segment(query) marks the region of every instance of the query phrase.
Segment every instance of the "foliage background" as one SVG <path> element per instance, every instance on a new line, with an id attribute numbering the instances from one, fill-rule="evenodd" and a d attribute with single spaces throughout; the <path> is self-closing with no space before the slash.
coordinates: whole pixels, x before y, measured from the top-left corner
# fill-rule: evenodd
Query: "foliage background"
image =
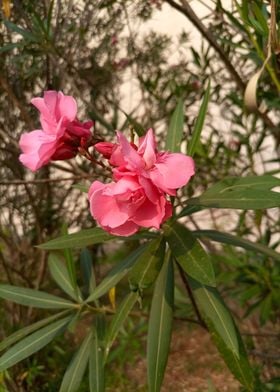
<path id="1" fill-rule="evenodd" d="M 18 138 L 22 132 L 35 129 L 38 124 L 37 112 L 29 104 L 30 98 L 47 89 L 63 90 L 67 94 L 75 96 L 79 103 L 80 115 L 96 120 L 95 132 L 107 138 L 114 138 L 114 129 L 127 130 L 130 126 L 156 129 L 159 142 L 163 145 L 170 117 L 179 97 L 183 98 L 185 114 L 184 141 L 189 140 L 202 95 L 210 77 L 211 91 L 209 111 L 199 150 L 196 156 L 197 175 L 180 200 L 200 193 L 218 180 L 228 176 L 270 173 L 279 174 L 279 96 L 280 86 L 279 63 L 279 46 L 274 48 L 274 54 L 261 79 L 258 98 L 266 102 L 267 112 L 249 114 L 244 106 L 243 96 L 246 83 L 261 65 L 266 55 L 270 7 L 267 1 L 203 1 L 96 1 L 43 1 L 25 0 L 13 2 L 9 16 L 4 6 L 11 2 L 2 1 L 3 9 L 0 24 L 1 62 L 0 85 L 0 188 L 1 196 L 0 235 L 0 269 L 3 282 L 35 288 L 53 289 L 47 270 L 47 254 L 34 246 L 59 234 L 64 223 L 71 229 L 92 227 L 94 223 L 89 215 L 85 196 L 72 187 L 73 183 L 89 181 L 102 174 L 98 169 L 89 167 L 79 159 L 68 162 L 55 162 L 34 175 L 24 169 L 18 162 Z M 228 299 L 235 314 L 246 332 L 250 334 L 249 345 L 253 357 L 265 381 L 276 375 L 279 364 L 279 352 L 275 352 L 274 340 L 279 332 L 279 267 L 270 259 L 205 242 L 205 246 L 216 253 L 215 265 L 224 297 Z M 195 215 L 187 224 L 191 227 L 225 229 L 230 232 L 279 249 L 279 209 L 264 211 L 227 213 L 223 210 L 213 210 Z M 47 354 L 18 365 L 19 377 L 15 378 L 12 369 L 8 383 L 10 391 L 27 390 L 32 385 L 45 385 L 48 375 L 67 354 L 63 342 L 56 347 L 57 354 L 52 361 Z M 5 335 L 39 317 L 39 313 L 4 301 L 1 311 L 1 336 Z M 103 275 L 108 265 L 115 262 L 129 251 L 129 246 L 119 249 L 117 255 L 105 246 L 94 246 L 92 250 L 98 275 Z M 153 29 L 153 19 L 160 20 L 163 11 L 173 16 L 178 13 L 186 20 L 186 26 L 179 35 Z M 254 334 L 266 334 L 271 344 L 267 350 Z M 191 41 L 194 22 L 199 31 Z M 277 9 L 277 22 L 280 17 L 280 9 Z M 137 332 L 143 328 L 141 319 Z M 133 333 L 136 326 L 127 329 Z M 138 346 L 136 339 L 130 344 Z"/>

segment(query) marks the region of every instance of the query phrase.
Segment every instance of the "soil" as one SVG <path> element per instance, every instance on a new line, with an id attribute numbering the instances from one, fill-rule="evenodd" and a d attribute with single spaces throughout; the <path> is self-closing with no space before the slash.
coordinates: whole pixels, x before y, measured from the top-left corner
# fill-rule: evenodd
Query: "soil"
<path id="1" fill-rule="evenodd" d="M 177 322 L 173 331 L 171 346 L 165 377 L 161 392 L 238 392 L 240 384 L 233 377 L 226 367 L 219 355 L 208 333 L 199 328 L 191 328 L 183 323 Z M 128 378 L 134 381 L 138 390 L 145 391 L 146 379 L 146 361 L 140 358 L 135 365 L 128 365 L 126 370 Z"/>

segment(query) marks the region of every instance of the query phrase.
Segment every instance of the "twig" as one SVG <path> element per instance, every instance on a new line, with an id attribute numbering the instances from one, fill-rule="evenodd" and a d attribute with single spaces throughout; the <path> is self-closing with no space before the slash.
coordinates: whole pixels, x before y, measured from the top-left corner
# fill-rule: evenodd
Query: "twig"
<path id="1" fill-rule="evenodd" d="M 246 85 L 237 72 L 227 55 L 222 48 L 217 42 L 217 40 L 209 30 L 204 25 L 195 13 L 191 7 L 186 0 L 181 0 L 181 4 L 176 3 L 174 0 L 165 0 L 169 5 L 177 10 L 187 17 L 195 26 L 201 34 L 215 50 L 219 55 L 221 59 L 225 65 L 228 71 L 231 75 L 242 94 L 245 92 Z M 258 110 L 257 113 L 262 119 L 264 123 L 267 127 L 271 128 L 274 136 L 278 141 L 279 137 L 276 131 L 276 127 L 272 120 L 268 117 L 267 113 L 263 113 Z"/>
<path id="2" fill-rule="evenodd" d="M 16 96 L 12 88 L 4 77 L 0 75 L 0 85 L 6 92 L 12 103 L 19 109 L 20 113 L 20 115 L 22 119 L 30 129 L 34 129 L 34 125 L 32 120 L 25 108 L 20 101 Z"/>
<path id="3" fill-rule="evenodd" d="M 262 357 L 264 358 L 277 360 L 280 359 L 280 354 L 274 354 L 266 353 L 259 351 L 255 350 L 251 350 L 249 353 L 250 355 L 255 356 Z"/>
<path id="4" fill-rule="evenodd" d="M 280 337 L 280 333 L 255 333 L 245 332 L 241 332 L 241 335 L 247 336 L 260 337 L 264 337 L 268 338 L 266 337 L 278 338 Z"/>
<path id="5" fill-rule="evenodd" d="M 79 176 L 74 176 L 66 178 L 52 178 L 54 179 L 49 178 L 32 180 L 22 180 L 4 181 L 0 181 L 0 185 L 13 186 L 31 184 L 42 184 L 55 182 L 68 181 L 73 181 L 82 179 L 86 179 L 91 177 L 91 175 L 81 175 Z"/>
<path id="6" fill-rule="evenodd" d="M 244 91 L 246 86 L 234 67 L 232 63 L 229 59 L 227 55 L 222 48 L 217 42 L 216 38 L 212 34 L 203 24 L 186 0 L 181 0 L 181 5 L 172 0 L 166 0 L 166 2 L 176 9 L 182 13 L 192 22 L 202 35 L 216 51 L 226 66 L 228 70 L 234 79 L 239 88 Z"/>

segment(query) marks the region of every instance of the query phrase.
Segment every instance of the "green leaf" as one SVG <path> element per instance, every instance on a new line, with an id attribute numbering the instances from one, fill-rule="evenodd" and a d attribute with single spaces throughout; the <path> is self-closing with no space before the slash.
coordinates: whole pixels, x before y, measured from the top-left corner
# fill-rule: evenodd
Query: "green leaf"
<path id="1" fill-rule="evenodd" d="M 53 253 L 52 252 L 49 256 L 48 260 L 48 264 L 50 272 L 53 278 L 60 288 L 72 298 L 76 301 L 78 300 L 79 302 L 80 298 L 78 295 L 77 292 L 73 286 L 67 269 L 64 262 L 61 259 L 57 254 Z"/>
<path id="2" fill-rule="evenodd" d="M 103 295 L 109 291 L 113 287 L 127 274 L 129 270 L 134 264 L 138 259 L 141 254 L 145 251 L 147 245 L 142 245 L 128 256 L 121 262 L 116 265 L 112 269 L 99 285 L 96 288 L 86 301 L 86 302 L 90 302 L 95 300 Z"/>
<path id="3" fill-rule="evenodd" d="M 88 249 L 84 248 L 81 253 L 80 260 L 81 267 L 84 283 L 85 281 L 86 293 L 85 292 L 87 298 L 93 292 L 96 287 L 96 283 L 93 266 L 92 259 L 92 255 Z"/>
<path id="4" fill-rule="evenodd" d="M 272 249 L 262 244 L 252 242 L 246 239 L 240 237 L 225 233 L 213 230 L 199 230 L 191 232 L 197 238 L 206 237 L 214 241 L 227 244 L 234 246 L 240 247 L 248 250 L 263 254 L 270 257 L 274 258 L 276 260 L 280 261 L 280 254 Z"/>
<path id="5" fill-rule="evenodd" d="M 69 311 L 70 310 L 65 310 L 54 315 L 41 320 L 35 323 L 20 329 L 9 336 L 3 340 L 0 344 L 0 351 L 1 351 L 20 340 L 24 337 L 37 330 L 47 325 L 61 317 L 66 315 Z"/>
<path id="6" fill-rule="evenodd" d="M 150 242 L 146 250 L 140 256 L 134 265 L 131 269 L 128 276 L 129 282 L 132 290 L 141 290 L 146 288 L 150 286 L 154 282 L 157 277 L 159 272 L 161 269 L 164 258 L 165 250 L 165 239 L 159 238 Z"/>
<path id="7" fill-rule="evenodd" d="M 204 123 L 207 111 L 210 93 L 210 81 L 209 81 L 202 103 L 200 107 L 197 119 L 193 130 L 191 139 L 188 145 L 187 154 L 190 156 L 194 156 L 195 153 L 199 143 L 200 143 L 200 137 L 201 133 Z"/>
<path id="8" fill-rule="evenodd" d="M 179 99 L 175 110 L 172 115 L 170 123 L 167 134 L 165 149 L 173 152 L 177 152 L 180 151 L 180 147 L 183 134 L 184 116 L 184 108 L 182 99 Z"/>
<path id="9" fill-rule="evenodd" d="M 238 28 L 240 32 L 241 31 L 245 33 L 247 33 L 247 31 L 243 23 L 240 23 L 240 20 L 236 17 L 234 17 L 234 16 L 230 10 L 225 10 L 227 9 L 223 8 L 222 11 L 230 20 L 233 25 Z M 234 44 L 231 39 L 230 41 L 231 45 L 235 45 Z M 238 16 L 237 14 L 236 16 Z"/>
<path id="10" fill-rule="evenodd" d="M 104 330 L 103 319 L 98 316 L 95 323 L 95 329 L 94 327 L 92 339 L 90 343 L 89 371 L 89 380 L 90 392 L 104 392 L 105 390 L 104 362 L 103 339 L 103 334 Z"/>
<path id="11" fill-rule="evenodd" d="M 138 294 L 134 292 L 131 292 L 122 302 L 114 316 L 111 321 L 105 340 L 105 354 L 107 358 L 109 351 L 117 335 L 123 324 L 127 318 L 130 312 L 138 298 Z"/>
<path id="12" fill-rule="evenodd" d="M 188 205 L 184 208 L 183 208 L 181 212 L 177 215 L 177 219 L 178 219 L 185 216 L 191 215 L 197 212 L 199 212 L 204 209 L 203 208 L 202 206 Z"/>
<path id="13" fill-rule="evenodd" d="M 147 350 L 147 358 L 148 380 L 149 392 L 159 392 L 161 387 L 167 362 L 172 330 L 173 307 L 174 297 L 174 277 L 172 259 L 167 255 L 166 260 L 156 282 L 151 307 L 148 329 Z"/>
<path id="14" fill-rule="evenodd" d="M 269 33 L 268 22 L 263 12 L 256 3 L 253 3 L 252 6 L 253 11 L 255 15 L 259 25 L 261 26 L 261 33 L 265 35 L 266 36 L 268 36 Z M 251 22 L 251 18 L 249 16 L 249 18 Z"/>
<path id="15" fill-rule="evenodd" d="M 60 387 L 59 392 L 76 392 L 80 385 L 88 364 L 89 359 L 90 347 L 90 343 L 92 339 L 92 331 L 90 331 L 85 338 L 82 343 L 79 349 L 74 356 L 71 361 L 64 375 L 62 383 Z"/>
<path id="16" fill-rule="evenodd" d="M 127 120 L 124 125 L 125 125 L 126 129 L 127 128 L 126 124 L 128 123 L 136 133 L 139 137 L 144 136 L 146 132 L 142 125 L 133 118 L 133 117 L 122 110 L 121 110 L 122 112 L 125 116 Z"/>
<path id="17" fill-rule="evenodd" d="M 217 290 L 213 287 L 208 286 L 204 285 L 197 281 L 189 277 L 188 278 L 189 282 L 195 299 L 204 317 L 206 322 L 210 320 L 214 327 L 216 331 L 229 349 L 238 357 L 239 353 L 239 346 L 234 323 L 230 313 L 226 307 L 224 303 Z"/>
<path id="18" fill-rule="evenodd" d="M 258 390 L 255 386 L 254 374 L 249 362 L 247 354 L 241 337 L 239 331 L 235 326 L 235 332 L 237 337 L 239 349 L 239 355 L 236 355 L 228 346 L 221 337 L 217 331 L 214 324 L 209 318 L 205 318 L 208 327 L 215 344 L 229 369 L 232 373 L 240 382 L 244 386 L 248 392 L 257 392 Z"/>
<path id="19" fill-rule="evenodd" d="M 65 255 L 66 265 L 68 273 L 72 286 L 74 289 L 78 297 L 79 290 L 78 292 L 77 277 L 75 265 L 74 256 L 71 249 L 66 247 L 66 248 L 63 249 L 64 257 Z M 64 235 L 68 235 L 68 229 L 66 224 L 64 224 L 62 228 L 62 234 Z"/>
<path id="20" fill-rule="evenodd" d="M 100 228 L 96 227 L 96 228 L 82 230 L 76 233 L 65 235 L 49 241 L 43 244 L 39 245 L 38 244 L 38 248 L 46 250 L 51 250 L 79 248 L 83 248 L 92 245 L 102 243 L 106 241 L 114 240 L 127 241 L 133 241 L 139 239 L 151 238 L 155 238 L 159 235 L 156 233 L 150 232 L 146 230 L 141 231 L 138 233 L 129 237 L 117 237 L 109 234 Z"/>
<path id="21" fill-rule="evenodd" d="M 22 305 L 40 308 L 56 309 L 71 308 L 75 308 L 77 305 L 63 298 L 56 296 L 40 291 L 27 288 L 23 288 L 5 284 L 0 284 L 0 298 L 2 298 Z"/>
<path id="22" fill-rule="evenodd" d="M 270 293 L 268 294 L 267 294 L 265 298 L 261 301 L 260 306 L 260 321 L 261 325 L 264 325 L 269 319 L 269 317 L 272 311 L 273 299 L 272 294 Z"/>
<path id="23" fill-rule="evenodd" d="M 242 0 L 240 5 L 237 1 L 238 0 L 234 0 L 234 4 L 236 8 L 237 9 L 240 16 L 243 21 L 245 26 L 249 25 L 248 24 L 248 20 L 249 10 L 248 0 Z"/>
<path id="24" fill-rule="evenodd" d="M 249 20 L 251 25 L 254 29 L 257 34 L 261 34 L 263 37 L 267 37 L 268 35 L 268 29 L 264 30 L 261 24 L 257 20 L 250 16 L 249 15 Z"/>
<path id="25" fill-rule="evenodd" d="M 77 189 L 84 193 L 88 193 L 89 189 L 89 186 L 82 184 L 74 184 L 73 183 L 72 188 Z"/>
<path id="26" fill-rule="evenodd" d="M 65 235 L 52 240 L 38 246 L 39 248 L 47 250 L 63 249 L 68 248 L 82 248 L 87 246 L 104 242 L 116 238 L 107 233 L 103 230 L 99 228 L 88 229 L 82 230 L 76 233 Z"/>
<path id="27" fill-rule="evenodd" d="M 71 315 L 53 323 L 39 330 L 28 336 L 10 348 L 5 354 L 1 356 L 0 361 L 0 372 L 1 372 L 12 366 L 36 352 L 45 346 L 51 341 L 59 334 L 63 332 L 73 317 L 72 315 Z"/>
<path id="28" fill-rule="evenodd" d="M 37 42 L 38 40 L 36 36 L 32 33 L 22 28 L 11 22 L 7 20 L 5 20 L 4 23 L 6 27 L 10 30 L 19 34 L 24 38 L 29 41 L 33 42 Z"/>
<path id="29" fill-rule="evenodd" d="M 277 178 L 270 175 L 265 175 L 263 176 L 251 176 L 242 178 L 236 177 L 227 178 L 219 182 L 210 188 L 203 194 L 199 197 L 188 200 L 188 204 L 191 205 L 201 206 L 215 208 L 231 208 L 247 210 L 250 209 L 263 209 L 276 207 L 280 207 L 280 193 L 271 191 L 271 189 L 280 185 L 280 179 Z"/>
<path id="30" fill-rule="evenodd" d="M 52 16 L 54 4 L 54 0 L 51 0 L 48 11 L 47 16 L 47 24 L 46 22 L 47 30 L 47 34 L 49 38 L 50 36 L 51 29 L 52 25 L 51 27 Z"/>
<path id="31" fill-rule="evenodd" d="M 171 225 L 165 225 L 165 234 L 171 250 L 172 254 L 176 259 L 187 274 L 202 283 L 211 286 L 215 286 L 215 276 L 214 271 L 210 257 L 206 252 L 199 242 L 187 228 L 176 222 Z"/>
<path id="32" fill-rule="evenodd" d="M 0 53 L 4 53 L 3 52 L 14 50 L 13 49 L 22 47 L 22 42 L 19 42 L 15 43 L 11 43 L 7 44 L 4 46 L 0 47 Z"/>

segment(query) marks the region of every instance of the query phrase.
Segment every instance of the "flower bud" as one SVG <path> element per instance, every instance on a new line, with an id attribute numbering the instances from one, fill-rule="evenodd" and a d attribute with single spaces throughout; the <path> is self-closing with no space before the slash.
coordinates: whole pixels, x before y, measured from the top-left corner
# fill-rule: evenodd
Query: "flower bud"
<path id="1" fill-rule="evenodd" d="M 96 143 L 95 146 L 94 146 L 97 151 L 105 157 L 103 158 L 110 159 L 114 148 L 116 145 L 115 143 L 107 142 L 98 142 L 100 143 Z"/>

